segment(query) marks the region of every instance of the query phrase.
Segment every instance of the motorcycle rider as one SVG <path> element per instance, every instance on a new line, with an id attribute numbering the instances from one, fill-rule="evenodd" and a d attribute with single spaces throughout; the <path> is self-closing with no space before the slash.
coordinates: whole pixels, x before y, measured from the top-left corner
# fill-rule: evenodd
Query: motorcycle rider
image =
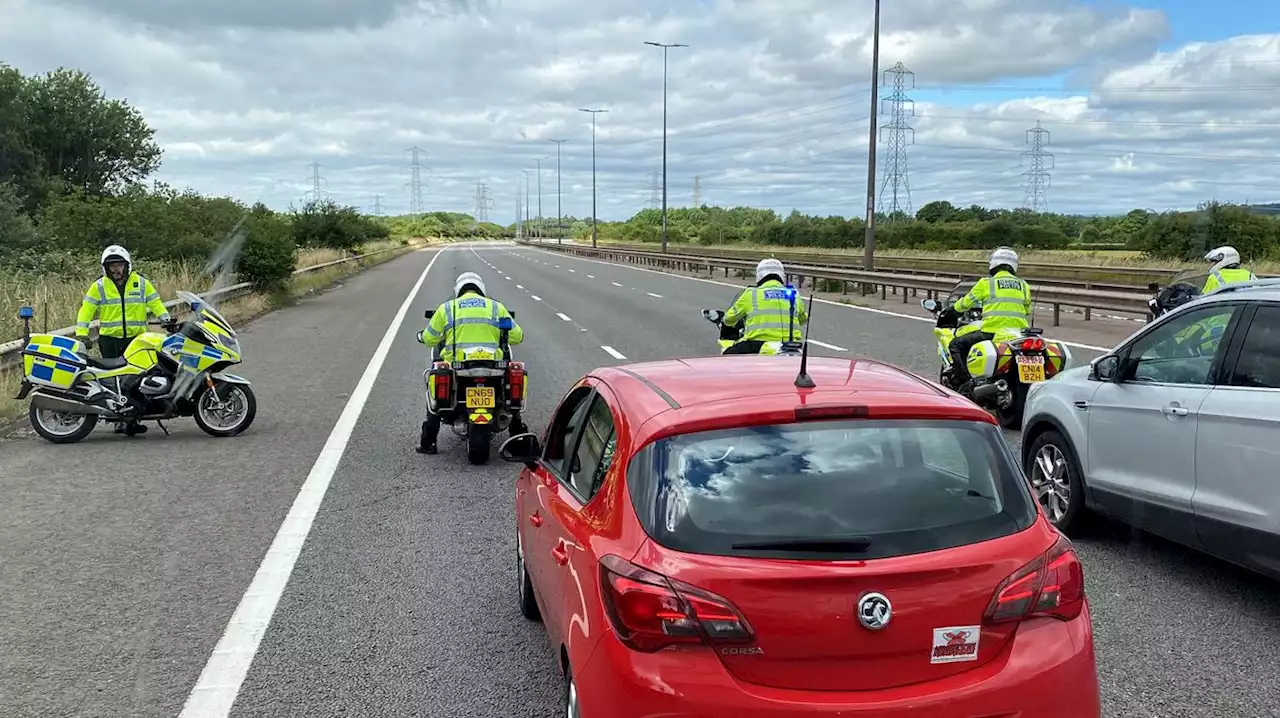
<path id="1" fill-rule="evenodd" d="M 454 361 L 453 348 L 484 348 L 492 350 L 498 359 L 503 359 L 499 344 L 502 335 L 498 325 L 501 318 L 510 319 L 514 325 L 508 332 L 508 345 L 520 344 L 523 339 L 523 330 L 514 320 L 506 307 L 500 302 L 487 296 L 484 281 L 475 272 L 463 272 L 456 278 L 453 298 L 439 305 L 426 329 L 417 334 L 419 342 L 434 349 L 433 353 L 448 363 Z M 422 426 L 418 453 L 436 454 L 440 417 L 429 412 Z M 527 430 L 517 413 L 512 418 L 508 431 L 512 437 Z"/>
<path id="2" fill-rule="evenodd" d="M 1255 275 L 1250 271 L 1241 267 L 1241 258 L 1239 252 L 1232 246 L 1222 246 L 1208 252 L 1204 257 L 1205 261 L 1213 263 L 1200 294 L 1206 294 L 1220 287 L 1235 283 L 1256 280 Z"/>
<path id="3" fill-rule="evenodd" d="M 1032 305 L 1031 287 L 1026 281 L 1016 276 L 1018 265 L 1018 255 L 1011 247 L 998 247 L 989 257 L 989 276 L 987 280 L 979 280 L 965 296 L 956 301 L 950 312 L 962 313 L 976 306 L 982 309 L 981 330 L 958 335 L 950 344 L 955 387 L 961 388 L 971 380 L 967 365 L 967 356 L 973 346 L 983 341 L 992 339 L 998 329 L 1028 329 Z"/>
<path id="4" fill-rule="evenodd" d="M 145 332 L 149 315 L 153 315 L 163 322 L 170 323 L 171 317 L 158 292 L 150 281 L 132 269 L 132 257 L 124 247 L 112 244 L 103 251 L 100 259 L 103 275 L 87 289 L 77 316 L 76 338 L 90 348 L 94 346 L 88 332 L 96 315 L 99 321 L 98 344 L 103 359 L 121 358 L 133 338 Z M 148 429 L 135 420 L 117 423 L 115 432 L 133 435 L 145 433 Z"/>
<path id="5" fill-rule="evenodd" d="M 743 326 L 743 338 L 724 350 L 723 354 L 758 354 L 765 342 L 780 341 L 799 341 L 801 327 L 807 322 L 808 316 L 803 300 L 796 296 L 794 324 L 791 320 L 791 301 L 787 298 L 786 275 L 784 267 L 780 260 L 773 258 L 760 260 L 755 269 L 756 285 L 741 292 L 722 318 L 722 325 L 726 327 Z"/>

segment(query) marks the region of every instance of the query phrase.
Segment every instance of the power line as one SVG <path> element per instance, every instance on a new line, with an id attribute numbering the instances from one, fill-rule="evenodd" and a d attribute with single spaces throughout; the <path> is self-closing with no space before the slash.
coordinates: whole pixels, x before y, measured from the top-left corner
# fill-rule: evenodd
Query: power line
<path id="1" fill-rule="evenodd" d="M 1047 211 L 1047 192 L 1051 183 L 1051 174 L 1046 170 L 1053 167 L 1054 155 L 1044 150 L 1050 139 L 1050 132 L 1042 128 L 1038 121 L 1036 127 L 1026 131 L 1026 143 L 1032 148 L 1028 151 L 1024 151 L 1022 155 L 1029 158 L 1030 168 L 1022 174 L 1026 178 L 1025 187 L 1025 206 L 1037 213 Z"/>
<path id="2" fill-rule="evenodd" d="M 421 169 L 422 169 L 421 159 L 426 152 L 416 145 L 404 151 L 411 154 L 412 158 L 410 166 L 411 172 L 411 179 L 406 185 L 410 192 L 410 212 L 416 215 L 425 211 L 422 189 Z"/>
<path id="3" fill-rule="evenodd" d="M 906 93 L 908 80 L 914 88 L 914 74 L 899 62 L 884 72 L 885 79 L 892 75 L 893 93 L 882 101 L 890 106 L 890 121 L 880 127 L 882 141 L 884 137 L 884 131 L 888 130 L 886 166 L 878 203 L 890 222 L 903 215 L 914 216 L 911 204 L 907 160 L 907 145 L 914 140 L 914 130 L 906 122 L 908 107 L 914 116 L 914 103 Z M 889 193 L 890 205 L 885 207 L 885 194 Z"/>

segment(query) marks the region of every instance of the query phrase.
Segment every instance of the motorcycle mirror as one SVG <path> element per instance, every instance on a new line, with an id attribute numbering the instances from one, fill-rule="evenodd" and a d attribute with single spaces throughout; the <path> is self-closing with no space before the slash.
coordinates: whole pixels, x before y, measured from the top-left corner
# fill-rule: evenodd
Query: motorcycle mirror
<path id="1" fill-rule="evenodd" d="M 430 320 L 432 317 L 434 313 L 434 309 L 427 309 L 424 314 L 424 318 Z"/>
<path id="2" fill-rule="evenodd" d="M 923 299 L 920 303 L 923 308 L 931 312 L 935 311 L 939 308 L 939 304 L 936 300 L 932 299 Z"/>

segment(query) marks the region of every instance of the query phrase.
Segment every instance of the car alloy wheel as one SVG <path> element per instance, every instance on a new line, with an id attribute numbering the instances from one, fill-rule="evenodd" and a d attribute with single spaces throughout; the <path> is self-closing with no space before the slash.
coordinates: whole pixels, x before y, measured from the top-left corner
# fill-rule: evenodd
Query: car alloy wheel
<path id="1" fill-rule="evenodd" d="M 1072 497 L 1069 462 L 1061 449 L 1053 443 L 1046 443 L 1039 448 L 1035 455 L 1031 480 L 1038 502 L 1043 506 L 1050 521 L 1056 525 L 1062 522 L 1070 509 Z"/>

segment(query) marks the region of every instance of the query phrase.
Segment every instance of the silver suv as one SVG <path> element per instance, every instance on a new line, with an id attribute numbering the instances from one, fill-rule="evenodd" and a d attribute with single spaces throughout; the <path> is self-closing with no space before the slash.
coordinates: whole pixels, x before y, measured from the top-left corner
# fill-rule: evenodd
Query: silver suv
<path id="1" fill-rule="evenodd" d="M 1225 287 L 1201 297 L 1182 295 L 1178 304 L 1086 367 L 1076 367 L 1032 388 L 1027 400 L 1023 426 L 1022 461 L 1047 516 L 1065 532 L 1092 510 L 1267 575 L 1280 579 L 1280 279 L 1265 279 Z"/>

